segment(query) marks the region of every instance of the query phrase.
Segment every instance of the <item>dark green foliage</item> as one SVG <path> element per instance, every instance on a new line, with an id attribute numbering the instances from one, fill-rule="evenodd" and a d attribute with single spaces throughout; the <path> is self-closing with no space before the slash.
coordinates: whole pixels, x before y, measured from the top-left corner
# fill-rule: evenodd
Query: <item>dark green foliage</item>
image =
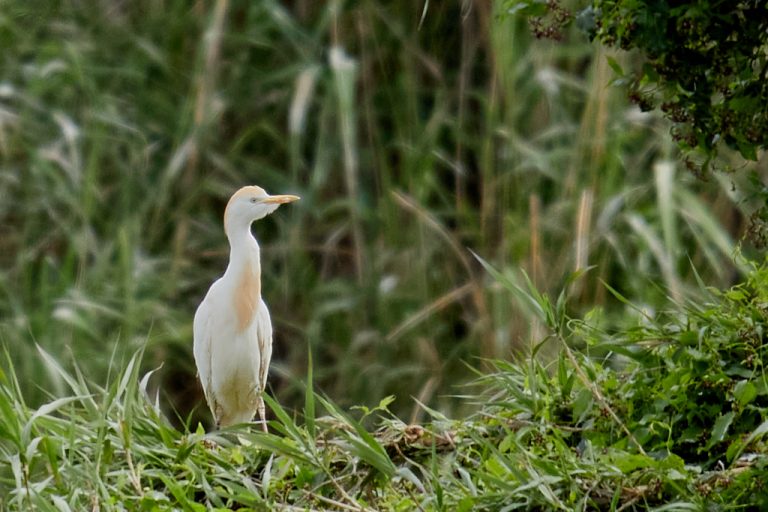
<path id="1" fill-rule="evenodd" d="M 768 20 L 765 2 L 757 0 L 741 1 L 697 0 L 678 2 L 622 0 L 595 0 L 589 8 L 595 19 L 595 27 L 591 35 L 607 45 L 627 50 L 640 49 L 646 60 L 640 71 L 631 73 L 633 99 L 645 109 L 660 108 L 674 124 L 673 136 L 684 149 L 698 149 L 711 156 L 721 141 L 747 159 L 756 160 L 758 150 L 768 146 L 768 53 Z"/>
<path id="2" fill-rule="evenodd" d="M 536 36 L 561 38 L 563 29 L 574 19 L 580 29 L 607 46 L 629 51 L 638 50 L 643 57 L 640 67 L 625 73 L 616 61 L 612 62 L 613 69 L 630 88 L 630 98 L 644 110 L 660 108 L 673 123 L 673 137 L 684 150 L 698 150 L 711 159 L 721 142 L 738 151 L 746 159 L 757 160 L 757 151 L 768 145 L 768 31 L 765 2 L 758 0 L 741 1 L 697 0 L 670 2 L 654 0 L 597 0 L 579 3 L 575 15 L 556 0 L 506 0 L 507 13 L 527 15 Z"/>
<path id="3" fill-rule="evenodd" d="M 674 456 L 708 470 L 723 464 L 732 464 L 754 442 L 758 442 L 767 429 L 768 383 L 765 366 L 768 359 L 766 336 L 768 329 L 768 265 L 755 268 L 746 282 L 725 292 L 712 291 L 712 301 L 706 305 L 691 304 L 683 310 L 676 309 L 653 316 L 642 314 L 638 325 L 613 333 L 604 332 L 595 322 L 576 319 L 556 322 L 548 321 L 556 337 L 567 346 L 582 346 L 587 354 L 601 355 L 602 365 L 585 358 L 581 362 L 590 381 L 597 383 L 604 396 L 597 405 L 603 410 L 593 408 L 594 393 L 580 386 L 561 361 L 555 372 L 560 396 L 555 403 L 539 404 L 537 415 L 568 427 L 586 429 L 584 434 L 576 437 L 574 443 L 590 442 L 595 445 L 623 446 L 631 450 L 640 445 L 644 451 L 657 457 Z M 618 418 L 626 428 L 604 428 Z M 608 409 L 615 410 L 615 418 L 606 414 Z"/>
<path id="4" fill-rule="evenodd" d="M 589 506 L 599 506 L 608 489 L 623 485 L 620 501 L 641 488 L 643 506 L 669 503 L 691 493 L 703 502 L 724 507 L 768 506 L 768 446 L 764 440 L 768 430 L 768 334 L 768 264 L 756 265 L 745 282 L 724 292 L 709 289 L 710 299 L 702 304 L 694 303 L 652 316 L 639 310 L 638 325 L 614 332 L 605 332 L 597 314 L 588 319 L 569 319 L 559 299 L 556 303 L 533 290 L 513 289 L 521 299 L 535 305 L 563 350 L 549 369 L 532 359 L 521 364 L 497 363 L 498 372 L 480 379 L 491 388 L 484 415 L 498 419 L 498 426 L 514 430 L 515 440 L 528 450 L 550 458 L 564 450 L 577 454 L 580 461 L 599 459 L 620 473 L 603 472 L 593 484 L 594 497 Z M 561 468 L 559 475 L 574 473 L 572 469 Z M 583 353 L 573 352 L 572 346 L 583 346 Z M 580 480 L 561 478 L 560 485 Z"/>
<path id="5" fill-rule="evenodd" d="M 765 366 L 768 361 L 768 346 L 766 336 L 768 325 L 768 269 L 764 266 L 750 276 L 747 282 L 719 295 L 717 305 L 703 308 L 689 308 L 685 316 L 675 313 L 666 315 L 667 322 L 641 327 L 618 342 L 644 347 L 631 355 L 639 360 L 631 379 L 632 392 L 622 405 L 636 428 L 637 437 L 649 450 L 673 453 L 711 468 L 715 463 L 730 463 L 747 448 L 743 440 L 763 425 L 768 404 L 768 383 Z"/>

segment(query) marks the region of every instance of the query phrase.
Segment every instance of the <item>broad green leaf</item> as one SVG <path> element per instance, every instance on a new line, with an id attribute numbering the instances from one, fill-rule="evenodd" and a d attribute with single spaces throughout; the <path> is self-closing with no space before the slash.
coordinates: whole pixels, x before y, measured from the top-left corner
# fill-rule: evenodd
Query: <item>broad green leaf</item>
<path id="1" fill-rule="evenodd" d="M 757 388 L 751 381 L 743 380 L 735 384 L 733 393 L 739 405 L 743 406 L 753 401 L 757 395 Z"/>
<path id="2" fill-rule="evenodd" d="M 620 77 L 624 76 L 624 72 L 621 66 L 616 60 L 616 59 L 610 56 L 607 56 L 606 59 L 610 67 L 614 72 L 614 73 Z"/>
<path id="3" fill-rule="evenodd" d="M 729 412 L 718 417 L 713 426 L 711 436 L 707 446 L 708 448 L 713 446 L 724 439 L 731 424 L 734 418 L 734 412 Z"/>
<path id="4" fill-rule="evenodd" d="M 657 467 L 657 461 L 647 455 L 627 453 L 613 453 L 609 458 L 612 464 L 615 466 L 625 474 L 628 474 L 639 469 L 653 468 Z"/>

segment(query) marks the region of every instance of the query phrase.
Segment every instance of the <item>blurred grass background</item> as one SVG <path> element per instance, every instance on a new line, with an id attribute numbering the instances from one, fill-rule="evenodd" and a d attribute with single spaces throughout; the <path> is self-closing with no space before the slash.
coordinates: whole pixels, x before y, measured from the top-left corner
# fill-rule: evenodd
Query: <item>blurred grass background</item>
<path id="1" fill-rule="evenodd" d="M 412 397 L 451 413 L 457 386 L 483 358 L 513 358 L 544 335 L 534 316 L 488 278 L 468 248 L 519 282 L 523 269 L 539 289 L 557 293 L 571 272 L 595 266 L 576 286 L 569 306 L 611 322 L 626 310 L 601 284 L 601 280 L 649 310 L 695 293 L 697 274 L 707 285 L 726 286 L 741 272 L 731 258 L 744 220 L 727 174 L 701 182 L 678 165 L 665 123 L 628 105 L 621 89 L 614 86 L 606 55 L 574 31 L 564 43 L 533 40 L 524 22 L 501 15 L 500 2 L 472 0 L 438 2 L 178 0 L 0 0 L 0 340 L 9 350 L 24 390 L 33 403 L 62 385 L 35 353 L 36 342 L 62 361 L 76 362 L 90 380 L 105 381 L 112 362 L 147 344 L 146 366 L 160 365 L 165 402 L 183 418 L 206 415 L 191 356 L 192 314 L 212 280 L 222 273 L 229 253 L 220 220 L 228 196 L 243 184 L 259 184 L 274 193 L 297 193 L 303 199 L 253 227 L 263 247 L 264 291 L 276 327 L 271 387 L 278 400 L 289 408 L 305 399 L 300 384 L 312 351 L 316 386 L 340 405 L 374 404 L 390 393 L 399 398 L 391 408 L 406 419 L 419 420 Z"/>

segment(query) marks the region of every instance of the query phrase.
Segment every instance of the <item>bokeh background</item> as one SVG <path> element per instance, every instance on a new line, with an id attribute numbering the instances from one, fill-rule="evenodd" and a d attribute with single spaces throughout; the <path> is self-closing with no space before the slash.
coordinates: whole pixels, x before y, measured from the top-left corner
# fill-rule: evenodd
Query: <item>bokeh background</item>
<path id="1" fill-rule="evenodd" d="M 574 271 L 590 268 L 569 291 L 568 306 L 573 314 L 588 315 L 609 329 L 638 314 L 605 288 L 606 282 L 640 309 L 667 308 L 669 296 L 682 304 L 704 284 L 724 287 L 740 277 L 733 255 L 743 228 L 745 203 L 734 186 L 740 175 L 716 174 L 700 179 L 679 165 L 665 122 L 630 105 L 603 52 L 574 29 L 561 43 L 534 39 L 525 21 L 507 16 L 500 0 L 411 1 L 141 0 L 0 0 L 0 337 L 31 404 L 64 388 L 37 353 L 37 344 L 92 382 L 106 382 L 113 370 L 143 346 L 146 370 L 164 365 L 155 377 L 166 411 L 180 423 L 208 419 L 192 358 L 192 316 L 208 285 L 224 270 L 229 253 L 220 220 L 229 194 L 244 184 L 257 184 L 274 193 L 296 193 L 303 198 L 253 226 L 263 248 L 264 291 L 277 332 L 270 390 L 287 408 L 301 402 L 310 351 L 316 387 L 342 406 L 374 404 L 391 393 L 398 398 L 390 408 L 407 420 L 420 420 L 418 401 L 457 415 L 455 396 L 484 360 L 526 355 L 545 335 L 529 308 L 489 278 L 471 250 L 522 287 L 527 276 L 538 289 L 556 296 Z M 631 67 L 633 55 L 609 55 Z"/>

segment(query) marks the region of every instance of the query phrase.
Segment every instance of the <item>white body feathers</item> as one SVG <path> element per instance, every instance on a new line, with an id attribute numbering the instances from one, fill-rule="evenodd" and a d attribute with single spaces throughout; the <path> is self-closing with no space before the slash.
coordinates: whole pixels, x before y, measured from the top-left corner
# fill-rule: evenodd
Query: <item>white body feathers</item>
<path id="1" fill-rule="evenodd" d="M 233 269 L 231 264 L 226 273 L 212 285 L 196 312 L 193 327 L 195 360 L 207 402 L 218 425 L 223 426 L 250 421 L 256 413 L 261 402 L 261 394 L 265 388 L 272 351 L 272 328 L 268 309 L 261 296 L 257 298 L 253 315 L 245 326 L 237 315 L 247 312 L 247 308 L 236 302 L 247 300 L 239 289 L 238 277 L 242 273 Z M 258 248 L 254 257 L 258 260 Z M 230 307 L 218 307 L 226 304 Z"/>
<path id="2" fill-rule="evenodd" d="M 265 413 L 262 395 L 265 389 L 272 352 L 272 327 L 269 312 L 261 296 L 261 278 L 260 249 L 250 230 L 250 224 L 274 211 L 281 204 L 297 200 L 297 196 L 270 196 L 260 187 L 243 187 L 231 197 L 225 213 L 225 230 L 230 243 L 230 261 L 224 275 L 213 283 L 195 314 L 193 328 L 195 360 L 207 403 L 218 426 L 226 426 L 250 421 L 257 411 L 266 431 Z"/>

